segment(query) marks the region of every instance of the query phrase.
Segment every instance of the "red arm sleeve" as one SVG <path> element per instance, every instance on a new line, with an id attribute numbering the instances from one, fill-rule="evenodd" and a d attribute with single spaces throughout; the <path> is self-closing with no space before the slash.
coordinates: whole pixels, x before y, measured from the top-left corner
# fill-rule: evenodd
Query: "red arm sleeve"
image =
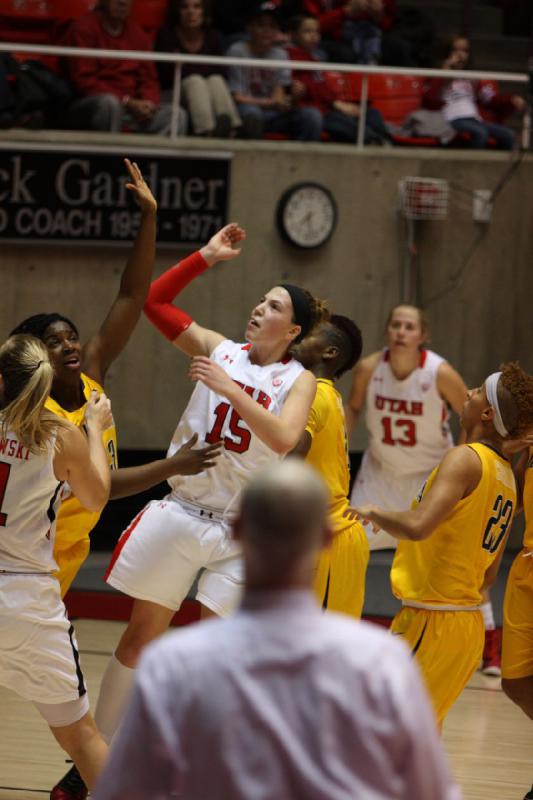
<path id="1" fill-rule="evenodd" d="M 196 277 L 205 271 L 209 267 L 200 252 L 195 252 L 168 270 L 151 284 L 150 290 L 144 306 L 144 312 L 153 325 L 169 340 L 173 341 L 190 326 L 193 320 L 187 313 L 171 304 L 175 297 Z"/>

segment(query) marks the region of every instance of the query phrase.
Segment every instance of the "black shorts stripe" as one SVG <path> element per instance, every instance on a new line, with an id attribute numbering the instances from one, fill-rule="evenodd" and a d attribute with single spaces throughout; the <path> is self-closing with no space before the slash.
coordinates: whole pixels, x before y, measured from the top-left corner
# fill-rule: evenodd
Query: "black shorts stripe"
<path id="1" fill-rule="evenodd" d="M 424 627 L 418 640 L 415 646 L 412 651 L 412 655 L 415 656 L 420 647 L 427 628 L 428 620 L 426 620 Z"/>
<path id="2" fill-rule="evenodd" d="M 79 697 L 84 696 L 87 692 L 87 690 L 84 681 L 84 677 L 80 666 L 79 659 L 79 653 L 75 645 L 74 640 L 74 629 L 73 625 L 70 625 L 69 632 L 69 637 L 73 653 L 76 668 L 76 672 L 78 680 L 78 687 Z"/>

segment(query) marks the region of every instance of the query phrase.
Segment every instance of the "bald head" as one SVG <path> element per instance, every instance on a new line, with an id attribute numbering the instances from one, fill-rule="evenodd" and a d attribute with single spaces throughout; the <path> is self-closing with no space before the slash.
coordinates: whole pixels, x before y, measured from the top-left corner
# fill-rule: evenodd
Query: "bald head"
<path id="1" fill-rule="evenodd" d="M 313 553 L 324 544 L 324 533 L 327 528 L 328 496 L 325 486 L 318 474 L 299 459 L 289 458 L 256 473 L 243 492 L 238 525 L 238 534 L 244 545 L 249 545 L 255 552 L 260 552 L 265 561 L 274 563 L 280 558 L 287 560 Z"/>

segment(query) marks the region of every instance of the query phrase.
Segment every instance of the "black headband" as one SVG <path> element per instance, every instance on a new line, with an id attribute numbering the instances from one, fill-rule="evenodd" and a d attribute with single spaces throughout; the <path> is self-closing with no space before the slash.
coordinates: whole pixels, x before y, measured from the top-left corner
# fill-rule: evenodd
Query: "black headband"
<path id="1" fill-rule="evenodd" d="M 304 290 L 297 286 L 283 283 L 285 284 L 278 284 L 287 291 L 291 299 L 294 315 L 294 322 L 301 327 L 301 335 L 297 338 L 304 338 L 309 332 L 313 325 L 313 319 L 314 315 L 309 296 Z"/>

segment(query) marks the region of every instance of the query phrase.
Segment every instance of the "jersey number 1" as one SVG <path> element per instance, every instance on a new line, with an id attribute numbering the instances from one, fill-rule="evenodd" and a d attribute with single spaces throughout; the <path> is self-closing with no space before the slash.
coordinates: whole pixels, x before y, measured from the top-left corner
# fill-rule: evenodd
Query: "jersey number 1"
<path id="1" fill-rule="evenodd" d="M 232 411 L 229 424 L 229 429 L 234 438 L 227 436 L 223 437 L 224 449 L 241 454 L 249 449 L 251 438 L 251 433 L 249 429 L 245 427 L 241 427 L 242 419 L 235 410 L 231 410 L 231 406 L 228 403 L 222 402 L 215 409 L 215 422 L 210 432 L 206 434 L 205 439 L 207 443 L 214 444 L 221 441 L 221 432 L 229 411 Z"/>
<path id="2" fill-rule="evenodd" d="M 1 511 L 1 509 L 4 499 L 6 490 L 11 468 L 11 465 L 5 462 L 0 462 L 0 526 L 5 527 L 7 524 L 7 514 Z"/>

